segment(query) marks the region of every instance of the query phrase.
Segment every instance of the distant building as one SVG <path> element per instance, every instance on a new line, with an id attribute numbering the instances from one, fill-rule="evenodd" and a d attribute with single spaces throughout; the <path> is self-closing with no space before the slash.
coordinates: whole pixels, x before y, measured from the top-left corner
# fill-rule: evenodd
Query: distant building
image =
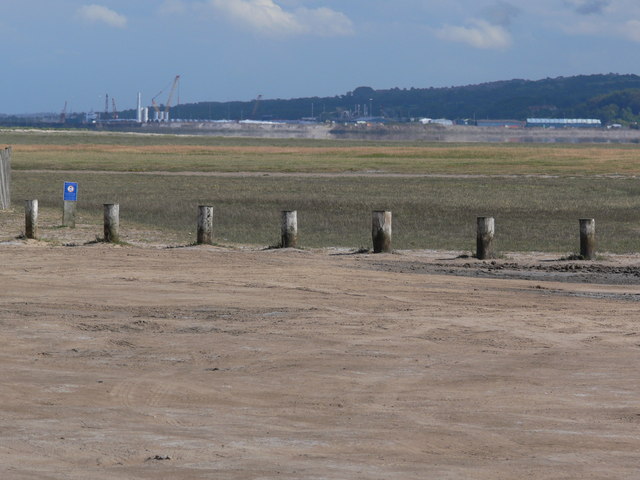
<path id="1" fill-rule="evenodd" d="M 526 122 L 527 127 L 557 128 L 599 128 L 603 126 L 599 119 L 570 119 L 548 118 L 528 118 Z"/>
<path id="2" fill-rule="evenodd" d="M 85 114 L 85 122 L 88 123 L 93 124 L 94 122 L 95 124 L 98 119 L 98 114 L 92 111 L 91 111 Z"/>
<path id="3" fill-rule="evenodd" d="M 388 123 L 391 121 L 388 119 L 383 117 L 365 116 L 363 117 L 358 117 L 353 120 L 356 124 L 379 124 Z"/>
<path id="4" fill-rule="evenodd" d="M 418 120 L 421 124 L 425 125 L 430 124 L 435 124 L 443 126 L 451 126 L 455 123 L 451 120 L 443 118 L 436 119 L 428 118 L 421 118 Z"/>

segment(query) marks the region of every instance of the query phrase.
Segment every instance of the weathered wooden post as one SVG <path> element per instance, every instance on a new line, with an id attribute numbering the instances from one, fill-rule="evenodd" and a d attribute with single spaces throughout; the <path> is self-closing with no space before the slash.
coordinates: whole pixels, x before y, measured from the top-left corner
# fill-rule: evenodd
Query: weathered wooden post
<path id="1" fill-rule="evenodd" d="M 104 204 L 104 241 L 106 242 L 115 243 L 119 241 L 119 204 Z"/>
<path id="2" fill-rule="evenodd" d="M 585 260 L 594 260 L 596 256 L 595 225 L 595 219 L 579 219 L 580 227 L 580 255 Z"/>
<path id="3" fill-rule="evenodd" d="M 493 217 L 477 217 L 477 227 L 476 258 L 480 260 L 492 258 L 496 255 L 495 254 L 493 242 L 495 233 L 495 222 Z"/>
<path id="4" fill-rule="evenodd" d="M 10 208 L 10 201 L 11 197 L 10 193 L 11 179 L 11 165 L 12 147 L 7 147 L 0 150 L 0 209 L 4 210 Z"/>
<path id="5" fill-rule="evenodd" d="M 392 234 L 392 211 L 372 211 L 372 233 L 373 249 L 374 253 L 390 253 L 392 250 L 391 246 Z"/>
<path id="6" fill-rule="evenodd" d="M 72 201 L 66 201 L 66 199 L 63 203 L 63 217 L 62 226 L 68 227 L 75 228 L 76 202 Z"/>
<path id="7" fill-rule="evenodd" d="M 75 223 L 78 188 L 78 182 L 64 182 L 63 205 L 63 218 L 62 225 L 68 227 L 75 228 Z"/>
<path id="8" fill-rule="evenodd" d="M 296 248 L 298 239 L 297 215 L 297 211 L 293 210 L 294 211 L 281 211 L 281 248 Z"/>
<path id="9" fill-rule="evenodd" d="M 213 206 L 201 206 L 198 207 L 197 230 L 197 244 L 213 244 Z"/>
<path id="10" fill-rule="evenodd" d="M 38 199 L 25 201 L 25 237 L 28 239 L 36 239 L 38 236 Z"/>

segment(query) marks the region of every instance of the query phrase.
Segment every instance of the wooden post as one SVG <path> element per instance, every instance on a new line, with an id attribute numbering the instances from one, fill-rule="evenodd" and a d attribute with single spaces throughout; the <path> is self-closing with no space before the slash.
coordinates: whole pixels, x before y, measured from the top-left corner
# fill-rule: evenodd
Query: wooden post
<path id="1" fill-rule="evenodd" d="M 11 165 L 12 147 L 7 147 L 0 150 L 0 209 L 4 210 L 9 208 L 11 197 L 10 193 L 11 181 Z"/>
<path id="2" fill-rule="evenodd" d="M 36 239 L 38 236 L 38 199 L 25 201 L 25 237 L 28 239 Z"/>
<path id="3" fill-rule="evenodd" d="M 477 248 L 476 253 L 476 258 L 480 260 L 494 258 L 495 254 L 493 242 L 495 233 L 495 222 L 493 217 L 477 217 L 477 240 L 476 244 Z"/>
<path id="4" fill-rule="evenodd" d="M 392 211 L 372 211 L 372 233 L 373 249 L 374 253 L 390 253 L 392 250 L 391 246 L 392 234 Z"/>
<path id="5" fill-rule="evenodd" d="M 198 206 L 197 231 L 197 244 L 213 244 L 213 206 Z"/>
<path id="6" fill-rule="evenodd" d="M 75 228 L 76 224 L 75 222 L 76 212 L 76 208 L 77 202 L 73 201 L 63 200 L 63 217 L 62 226 L 68 227 Z"/>
<path id="7" fill-rule="evenodd" d="M 296 248 L 298 239 L 297 215 L 297 211 L 282 211 L 281 218 L 281 248 Z"/>
<path id="8" fill-rule="evenodd" d="M 585 260 L 594 260 L 596 256 L 595 249 L 595 219 L 579 219 L 580 227 L 580 255 Z"/>
<path id="9" fill-rule="evenodd" d="M 114 243 L 119 241 L 119 204 L 104 204 L 104 241 L 107 242 Z"/>

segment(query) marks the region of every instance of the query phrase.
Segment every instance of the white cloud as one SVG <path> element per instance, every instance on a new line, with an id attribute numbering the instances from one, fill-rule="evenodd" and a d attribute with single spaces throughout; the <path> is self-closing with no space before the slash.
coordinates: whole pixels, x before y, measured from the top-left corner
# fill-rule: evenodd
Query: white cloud
<path id="1" fill-rule="evenodd" d="M 353 25 L 351 21 L 346 15 L 327 8 L 321 8 L 313 9 L 301 8 L 291 11 L 285 10 L 273 0 L 209 0 L 210 4 L 218 11 L 226 15 L 234 21 L 259 33 L 276 36 L 284 36 L 308 34 L 323 36 L 338 36 L 353 34 Z"/>
<path id="2" fill-rule="evenodd" d="M 475 48 L 484 49 L 507 49 L 512 43 L 510 33 L 502 26 L 498 25 L 494 25 L 484 20 L 479 19 L 475 19 L 471 21 L 469 26 L 455 26 L 447 25 L 436 31 L 436 35 L 443 40 L 465 43 Z"/>
<path id="3" fill-rule="evenodd" d="M 106 7 L 93 4 L 91 5 L 83 6 L 78 11 L 79 17 L 85 21 L 93 23 L 103 23 L 109 26 L 117 28 L 125 28 L 127 23 L 127 18 L 124 16 Z"/>
<path id="4" fill-rule="evenodd" d="M 211 0 L 211 4 L 218 10 L 226 14 L 235 21 L 242 23 L 262 33 L 273 34 L 296 34 L 303 33 L 304 29 L 303 25 L 297 20 L 293 14 L 285 11 L 271 0 Z"/>

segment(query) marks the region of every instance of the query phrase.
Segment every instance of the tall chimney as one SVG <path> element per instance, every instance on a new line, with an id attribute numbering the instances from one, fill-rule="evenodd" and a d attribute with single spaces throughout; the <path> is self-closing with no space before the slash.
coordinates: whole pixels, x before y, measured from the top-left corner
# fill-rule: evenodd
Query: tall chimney
<path id="1" fill-rule="evenodd" d="M 137 113 L 136 120 L 138 123 L 142 123 L 142 109 L 141 94 L 142 93 L 138 92 L 137 99 Z"/>

